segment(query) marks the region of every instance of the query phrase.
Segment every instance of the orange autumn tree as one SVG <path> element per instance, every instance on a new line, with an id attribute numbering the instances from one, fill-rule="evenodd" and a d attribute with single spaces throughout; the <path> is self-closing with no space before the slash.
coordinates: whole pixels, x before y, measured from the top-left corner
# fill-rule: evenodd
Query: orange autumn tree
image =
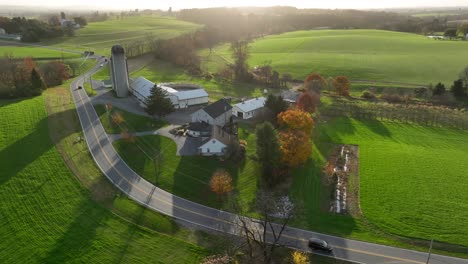
<path id="1" fill-rule="evenodd" d="M 314 124 L 310 114 L 299 109 L 292 109 L 287 111 L 283 112 L 278 115 L 278 123 L 283 130 L 279 135 L 280 150 L 281 156 L 281 162 L 287 166 L 291 167 L 295 167 L 304 163 L 309 157 L 312 151 L 312 147 L 310 142 L 310 138 Z"/>
<path id="2" fill-rule="evenodd" d="M 228 193 L 233 190 L 232 181 L 232 179 L 228 172 L 224 170 L 217 170 L 212 176 L 210 182 L 210 187 L 213 192 L 216 193 L 219 197 L 224 194 Z"/>
<path id="3" fill-rule="evenodd" d="M 299 130 L 287 130 L 283 132 L 280 132 L 279 137 L 280 146 L 281 158 L 282 163 L 290 167 L 295 167 L 300 165 L 306 162 L 312 152 L 312 148 L 310 142 L 310 136 L 303 131 Z"/>
<path id="4" fill-rule="evenodd" d="M 278 122 L 279 126 L 285 129 L 296 130 L 302 131 L 307 134 L 311 133 L 314 126 L 314 123 L 309 113 L 302 111 L 299 109 L 291 109 L 284 112 L 278 113 Z"/>
<path id="5" fill-rule="evenodd" d="M 350 83 L 347 77 L 345 76 L 337 76 L 333 81 L 333 85 L 337 94 L 343 96 L 349 96 Z"/>

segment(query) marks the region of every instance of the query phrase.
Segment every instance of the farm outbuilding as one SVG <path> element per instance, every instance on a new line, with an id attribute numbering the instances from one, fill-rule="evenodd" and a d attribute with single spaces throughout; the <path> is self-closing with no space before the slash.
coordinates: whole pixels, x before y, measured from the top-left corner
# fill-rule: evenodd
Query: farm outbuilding
<path id="1" fill-rule="evenodd" d="M 190 90 L 179 91 L 173 88 L 166 85 L 158 85 L 158 87 L 166 91 L 167 97 L 169 98 L 176 109 L 182 108 L 186 108 L 190 106 L 204 104 L 208 103 L 209 96 L 205 90 L 201 88 Z M 130 86 L 132 94 L 135 96 L 142 106 L 146 105 L 145 104 L 146 98 L 150 96 L 151 90 L 157 85 L 152 82 L 141 76 L 132 82 Z"/>
<path id="2" fill-rule="evenodd" d="M 245 119 L 249 119 L 254 117 L 260 113 L 263 109 L 266 101 L 266 97 L 258 97 L 260 98 L 249 99 L 251 100 L 244 101 L 233 106 L 232 114 L 237 117 L 240 118 Z"/>

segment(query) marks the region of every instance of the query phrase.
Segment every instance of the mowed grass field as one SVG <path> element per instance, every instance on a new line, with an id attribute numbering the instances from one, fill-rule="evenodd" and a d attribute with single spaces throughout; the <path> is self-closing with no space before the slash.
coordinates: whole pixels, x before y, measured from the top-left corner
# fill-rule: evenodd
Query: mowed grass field
<path id="1" fill-rule="evenodd" d="M 299 31 L 267 36 L 251 43 L 251 55 L 249 61 L 250 66 L 261 65 L 269 62 L 273 68 L 281 73 L 291 73 L 294 78 L 302 79 L 311 72 L 317 72 L 327 77 L 332 76 L 344 75 L 353 80 L 365 80 L 422 84 L 436 83 L 440 81 L 448 85 L 452 83 L 464 67 L 468 66 L 468 61 L 464 58 L 468 57 L 468 41 L 435 41 L 420 35 L 406 33 L 376 30 L 317 30 L 313 31 Z M 217 71 L 227 62 L 232 62 L 228 43 L 215 48 L 210 57 L 208 49 L 200 52 L 203 57 L 204 68 L 211 71 Z"/>
<path id="2" fill-rule="evenodd" d="M 17 58 L 29 57 L 38 58 L 62 58 L 66 59 L 73 58 L 77 58 L 81 57 L 81 54 L 71 53 L 64 51 L 50 49 L 38 47 L 11 46 L 0 46 L 0 56 L 8 55 L 12 55 Z"/>
<path id="3" fill-rule="evenodd" d="M 386 232 L 412 238 L 433 239 L 444 242 L 468 246 L 468 210 L 468 179 L 466 175 L 468 155 L 468 132 L 443 128 L 437 128 L 395 123 L 385 123 L 344 119 L 339 119 L 320 125 L 317 137 L 321 144 L 328 143 L 342 143 L 359 145 L 359 167 L 361 207 L 364 215 L 370 222 Z M 343 218 L 348 225 L 343 227 L 342 232 L 347 232 L 357 224 Z M 314 153 L 319 158 L 323 154 L 318 151 Z M 300 191 L 304 184 L 295 188 Z"/>
<path id="4" fill-rule="evenodd" d="M 44 45 L 52 45 L 58 47 L 65 47 L 71 49 L 81 50 L 92 49 L 101 54 L 105 54 L 110 53 L 110 48 L 116 44 L 122 44 L 135 41 L 144 41 L 150 35 L 160 39 L 166 39 L 174 37 L 178 35 L 196 30 L 200 26 L 195 24 L 179 20 L 172 17 L 146 16 L 132 16 L 119 19 L 112 17 L 108 20 L 100 22 L 92 22 L 83 28 L 76 31 L 76 35 L 72 37 L 64 37 L 48 41 L 44 41 Z"/>
<path id="5" fill-rule="evenodd" d="M 84 189 L 67 167 L 49 137 L 49 124 L 43 95 L 30 99 L 7 101 L 0 101 L 0 164 L 2 168 L 0 176 L 0 259 L 6 263 L 107 263 L 111 262 L 166 263 L 198 263 L 202 257 L 208 254 L 207 250 L 179 239 L 140 227 L 119 217 L 92 199 L 90 192 Z M 60 142 L 68 138 L 68 134 L 56 132 L 53 140 Z M 60 118 L 53 115 L 49 117 L 59 122 Z M 124 199 L 116 199 L 120 203 L 129 203 Z M 132 206 L 125 205 L 120 207 L 131 209 Z"/>

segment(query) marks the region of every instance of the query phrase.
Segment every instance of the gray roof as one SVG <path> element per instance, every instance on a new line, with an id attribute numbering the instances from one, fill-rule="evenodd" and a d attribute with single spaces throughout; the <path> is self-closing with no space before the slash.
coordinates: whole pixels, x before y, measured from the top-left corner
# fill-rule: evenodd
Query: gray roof
<path id="1" fill-rule="evenodd" d="M 219 116 L 232 109 L 232 107 L 228 102 L 228 101 L 224 99 L 220 99 L 214 103 L 207 106 L 203 108 L 204 111 L 213 118 L 217 118 Z"/>
<path id="2" fill-rule="evenodd" d="M 264 97 L 258 97 L 260 98 L 256 98 L 252 99 L 239 103 L 234 106 L 236 106 L 244 112 L 248 112 L 264 107 L 266 100 L 266 98 Z"/>

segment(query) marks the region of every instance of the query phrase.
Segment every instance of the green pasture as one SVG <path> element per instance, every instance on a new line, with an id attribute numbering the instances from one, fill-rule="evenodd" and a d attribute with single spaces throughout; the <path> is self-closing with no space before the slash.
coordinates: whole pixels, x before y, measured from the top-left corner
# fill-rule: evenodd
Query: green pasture
<path id="1" fill-rule="evenodd" d="M 107 111 L 104 105 L 94 105 L 95 109 L 107 133 L 112 134 L 118 134 L 124 131 L 131 132 L 139 132 L 156 130 L 168 124 L 165 121 L 159 120 L 136 114 L 114 107 L 109 111 Z M 120 114 L 123 119 L 123 123 L 119 125 L 113 123 L 111 119 L 111 114 Z"/>
<path id="2" fill-rule="evenodd" d="M 318 148 L 314 149 L 313 158 L 316 162 L 298 170 L 295 177 L 293 192 L 304 197 L 305 201 L 315 204 L 307 210 L 313 220 L 308 223 L 310 228 L 321 226 L 321 230 L 359 237 L 366 237 L 361 232 L 369 228 L 368 224 L 363 230 L 363 222 L 359 219 L 331 215 L 320 211 L 316 201 L 320 196 L 320 182 L 317 176 L 321 168 L 316 164 L 323 164 L 330 143 L 355 144 L 359 146 L 360 200 L 364 217 L 374 226 L 386 233 L 412 239 L 434 239 L 440 242 L 468 246 L 468 229 L 464 223 L 468 223 L 468 199 L 466 174 L 468 155 L 468 132 L 464 131 L 388 122 L 350 120 L 346 119 L 337 119 L 320 125 L 316 130 L 316 139 Z M 383 240 L 386 236 L 380 236 Z"/>
<path id="3" fill-rule="evenodd" d="M 7 263 L 95 263 L 124 262 L 153 263 L 157 260 L 163 263 L 198 263 L 203 256 L 208 254 L 207 250 L 168 235 L 143 228 L 116 215 L 92 199 L 92 193 L 84 188 L 71 173 L 59 154 L 63 149 L 56 148 L 50 137 L 59 143 L 73 134 L 56 131 L 54 135 L 49 135 L 50 118 L 65 128 L 73 120 L 63 123 L 62 116 L 71 112 L 56 113 L 48 117 L 45 106 L 45 95 L 29 99 L 0 101 L 0 164 L 2 168 L 0 175 L 0 223 L 0 259 Z M 133 208 L 125 204 L 127 200 L 115 197 L 116 201 L 124 204 L 120 208 Z M 139 209 L 139 214 L 133 215 L 137 219 L 144 215 L 144 210 Z M 70 106 L 61 99 L 61 105 Z M 67 128 L 62 130 L 72 133 Z"/>
<path id="4" fill-rule="evenodd" d="M 448 85 L 456 79 L 463 68 L 467 66 L 468 46 L 468 41 L 442 41 L 432 40 L 420 35 L 378 30 L 313 30 L 311 31 L 299 31 L 267 36 L 256 40 L 251 44 L 251 55 L 249 61 L 249 66 L 268 64 L 281 73 L 291 73 L 294 78 L 302 80 L 309 72 L 317 72 L 326 77 L 344 75 L 353 80 L 367 80 L 383 82 L 398 82 L 408 84 L 420 84 L 425 85 L 441 81 Z M 203 58 L 203 65 L 204 69 L 215 72 L 224 66 L 226 62 L 233 62 L 228 44 L 217 46 L 210 55 L 208 50 L 199 51 Z"/>
<path id="5" fill-rule="evenodd" d="M 198 25 L 176 19 L 172 17 L 146 16 L 131 16 L 117 19 L 113 17 L 106 21 L 89 23 L 84 28 L 77 30 L 75 36 L 71 37 L 64 37 L 48 41 L 44 41 L 44 45 L 52 45 L 58 47 L 65 47 L 74 50 L 93 50 L 101 54 L 106 54 L 110 53 L 110 48 L 116 44 L 123 44 L 136 41 L 143 41 L 150 36 L 161 39 L 166 39 L 174 37 L 178 35 L 196 30 L 200 26 Z"/>
<path id="6" fill-rule="evenodd" d="M 235 189 L 233 193 L 237 198 L 240 203 L 248 208 L 248 206 L 255 198 L 259 173 L 259 167 L 258 163 L 248 158 L 244 161 L 239 163 L 230 161 L 222 161 L 215 157 L 187 156 L 176 156 L 176 145 L 173 140 L 162 136 L 146 136 L 137 138 L 134 142 L 123 140 L 114 141 L 114 146 L 126 163 L 140 175 L 154 183 L 158 183 L 161 188 L 174 194 L 198 203 L 217 208 L 222 208 L 226 199 L 221 199 L 212 192 L 209 187 L 209 182 L 212 175 L 217 169 L 224 169 L 228 171 L 233 179 L 233 185 Z M 248 144 L 247 157 L 255 152 L 255 134 L 253 129 L 245 126 L 240 129 L 239 136 L 247 141 Z"/>
<path id="7" fill-rule="evenodd" d="M 65 52 L 67 51 L 56 50 L 39 47 L 14 46 L 0 46 L 0 56 L 7 55 L 13 55 L 13 57 L 19 58 L 28 57 L 32 57 L 36 59 L 45 58 L 55 58 L 59 59 L 63 58 L 65 59 L 74 58 L 78 58 L 82 56 L 80 54 Z"/>

